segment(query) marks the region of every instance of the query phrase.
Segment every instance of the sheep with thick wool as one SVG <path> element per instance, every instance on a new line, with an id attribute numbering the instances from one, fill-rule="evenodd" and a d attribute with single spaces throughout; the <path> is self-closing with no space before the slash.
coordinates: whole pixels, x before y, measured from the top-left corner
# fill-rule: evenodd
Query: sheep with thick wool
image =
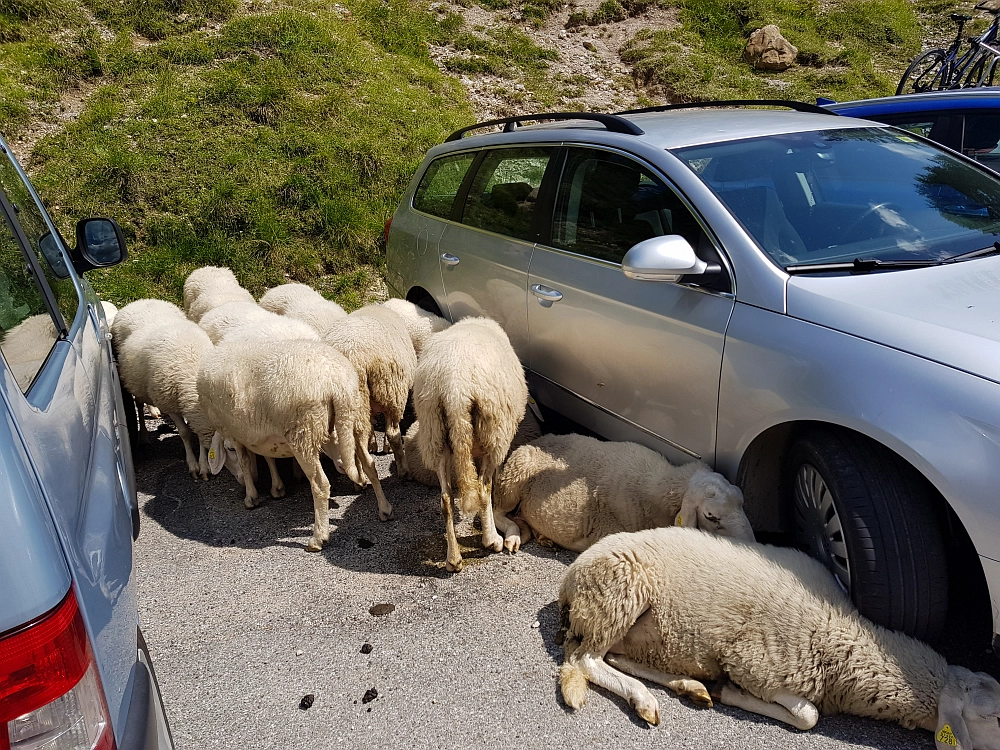
<path id="1" fill-rule="evenodd" d="M 348 316 L 340 305 L 325 298 L 310 286 L 299 283 L 288 283 L 270 289 L 260 298 L 260 307 L 276 314 L 299 320 L 313 327 L 321 335 Z"/>
<path id="2" fill-rule="evenodd" d="M 482 520 L 482 546 L 500 552 L 506 540 L 518 534 L 517 525 L 503 517 L 500 537 L 492 507 L 492 488 L 498 471 L 510 448 L 512 440 L 523 418 L 528 395 L 523 369 L 504 331 L 496 322 L 486 318 L 467 318 L 430 337 L 420 359 L 413 387 L 414 406 L 420 427 L 416 442 L 424 465 L 436 469 L 440 483 L 448 549 L 446 566 L 449 571 L 461 571 L 462 561 L 455 532 L 452 505 L 452 482 L 454 476 L 458 506 L 465 513 L 477 512 Z"/>
<path id="3" fill-rule="evenodd" d="M 670 527 L 608 536 L 581 554 L 568 568 L 558 598 L 566 628 L 560 683 L 565 702 L 575 710 L 584 706 L 590 681 L 626 699 L 648 723 L 659 723 L 658 703 L 643 684 L 629 674 L 659 683 L 709 708 L 715 700 L 781 721 L 804 731 L 814 727 L 820 715 L 843 713 L 894 721 L 910 729 L 920 727 L 934 732 L 938 749 L 983 750 L 1000 747 L 1000 684 L 988 675 L 953 666 L 926 644 L 863 618 L 826 568 L 798 550 L 740 542 L 693 529 Z M 702 681 L 721 680 L 711 697 Z"/>
<path id="4" fill-rule="evenodd" d="M 372 458 L 365 449 L 371 427 L 367 403 L 361 400 L 357 374 L 352 364 L 341 354 L 323 343 L 313 341 L 265 339 L 222 342 L 203 361 L 197 377 L 197 389 L 208 418 L 215 428 L 210 459 L 213 472 L 222 470 L 227 440 L 235 448 L 246 486 L 245 506 L 251 508 L 261 503 L 253 482 L 250 452 L 274 458 L 294 456 L 310 483 L 314 504 L 314 526 L 307 550 L 318 551 L 329 538 L 329 509 L 330 483 L 320 463 L 320 452 L 341 460 L 346 473 L 358 485 L 361 480 L 356 466 L 360 466 L 372 484 L 378 501 L 380 520 L 390 520 L 393 509 L 384 496 Z"/>
<path id="5" fill-rule="evenodd" d="M 394 312 L 378 305 L 369 305 L 353 312 L 323 334 L 323 340 L 345 356 L 356 368 L 363 402 L 369 404 L 372 414 L 381 413 L 385 418 L 385 437 L 393 452 L 398 476 L 408 476 L 407 462 L 400 429 L 400 425 L 415 375 L 417 358 L 403 320 Z"/>
<path id="6" fill-rule="evenodd" d="M 215 344 L 240 338 L 251 339 L 311 340 L 319 342 L 320 336 L 311 326 L 299 320 L 285 317 L 266 310 L 254 302 L 234 301 L 219 306 L 205 313 L 199 323 Z"/>
<path id="7" fill-rule="evenodd" d="M 419 421 L 414 421 L 404 436 L 404 444 L 407 448 L 407 460 L 409 472 L 409 478 L 429 487 L 439 488 L 440 484 L 436 470 L 426 467 L 422 460 L 420 451 L 415 449 L 418 439 L 420 427 Z M 520 423 L 512 441 L 507 457 L 509 460 L 510 452 L 539 438 L 542 434 L 541 426 L 531 410 L 526 408 L 524 417 Z"/>
<path id="8" fill-rule="evenodd" d="M 197 392 L 196 381 L 201 359 L 214 347 L 208 335 L 195 323 L 182 317 L 150 322 L 132 331 L 124 340 L 117 342 L 118 371 L 123 384 L 134 397 L 141 416 L 144 403 L 153 405 L 173 420 L 183 443 L 187 465 L 192 476 L 207 480 L 209 472 L 207 452 L 212 435 L 211 425 L 207 422 Z M 144 419 L 139 419 L 140 439 L 149 441 Z M 199 458 L 195 459 L 192 442 L 193 433 L 199 437 Z M 127 305 L 118 315 L 119 320 L 128 309 Z"/>
<path id="9" fill-rule="evenodd" d="M 183 311 L 176 305 L 167 301 L 152 298 L 138 300 L 130 303 L 121 308 L 110 322 L 110 327 L 112 334 L 112 342 L 116 350 L 121 346 L 133 332 L 151 325 L 164 325 L 172 321 L 183 320 L 187 319 Z"/>
<path id="10" fill-rule="evenodd" d="M 202 316 L 210 310 L 228 302 L 237 301 L 255 302 L 253 296 L 240 285 L 232 271 L 228 268 L 212 266 L 204 266 L 190 273 L 183 286 L 183 294 L 184 310 L 188 318 L 198 324 L 201 320 Z"/>
<path id="11" fill-rule="evenodd" d="M 547 435 L 515 450 L 506 461 L 496 486 L 494 507 L 497 517 L 507 517 L 519 509 L 525 539 L 512 539 L 513 552 L 534 533 L 543 545 L 548 541 L 579 553 L 607 535 L 677 524 L 749 541 L 754 539 L 752 528 L 743 510 L 743 492 L 698 460 L 675 467 L 658 452 L 632 442 L 603 442 L 583 434 Z"/>
<path id="12" fill-rule="evenodd" d="M 403 320 L 411 339 L 415 352 L 419 358 L 425 345 L 432 335 L 449 327 L 451 323 L 442 317 L 423 309 L 408 301 L 396 298 L 391 298 L 381 304 L 396 313 Z"/>

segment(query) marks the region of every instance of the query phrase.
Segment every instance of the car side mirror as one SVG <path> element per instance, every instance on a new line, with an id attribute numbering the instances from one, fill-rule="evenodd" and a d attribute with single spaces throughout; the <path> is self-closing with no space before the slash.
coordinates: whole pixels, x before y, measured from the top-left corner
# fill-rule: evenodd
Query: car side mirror
<path id="1" fill-rule="evenodd" d="M 622 261 L 622 272 L 629 278 L 637 280 L 678 282 L 683 276 L 721 273 L 721 267 L 715 263 L 708 263 L 698 258 L 689 242 L 681 235 L 664 235 L 645 240 L 633 246 L 625 255 Z"/>
<path id="2" fill-rule="evenodd" d="M 71 253 L 75 269 L 81 274 L 90 270 L 110 267 L 120 263 L 128 257 L 124 238 L 120 227 L 113 219 L 98 217 L 82 219 L 77 225 L 76 232 L 77 245 Z"/>

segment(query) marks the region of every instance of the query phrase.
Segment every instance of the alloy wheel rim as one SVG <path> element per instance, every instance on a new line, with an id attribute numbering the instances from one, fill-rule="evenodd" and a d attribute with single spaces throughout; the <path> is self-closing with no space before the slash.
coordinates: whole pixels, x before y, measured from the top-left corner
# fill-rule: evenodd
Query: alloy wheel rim
<path id="1" fill-rule="evenodd" d="M 841 520 L 834 502 L 832 493 L 818 470 L 810 464 L 801 464 L 796 475 L 794 494 L 796 517 L 796 530 L 797 540 L 807 553 L 819 560 L 832 571 L 845 591 L 850 591 L 851 575 L 849 558 Z"/>

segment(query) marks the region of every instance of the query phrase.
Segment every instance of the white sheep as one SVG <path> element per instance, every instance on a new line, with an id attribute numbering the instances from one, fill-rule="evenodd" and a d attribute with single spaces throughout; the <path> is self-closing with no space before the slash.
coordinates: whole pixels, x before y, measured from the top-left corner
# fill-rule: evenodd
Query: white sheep
<path id="1" fill-rule="evenodd" d="M 261 297 L 260 306 L 271 312 L 305 322 L 322 334 L 348 316 L 340 305 L 325 298 L 310 286 L 299 283 L 289 283 L 272 288 Z"/>
<path id="2" fill-rule="evenodd" d="M 444 318 L 423 309 L 408 301 L 396 298 L 391 298 L 381 304 L 399 315 L 403 320 L 410 335 L 415 352 L 419 357 L 430 336 L 449 327 L 451 323 Z"/>
<path id="3" fill-rule="evenodd" d="M 528 393 L 523 370 L 506 334 L 495 321 L 485 318 L 466 318 L 431 337 L 422 353 L 413 387 L 414 406 L 420 426 L 417 443 L 424 466 L 435 467 L 440 483 L 448 549 L 446 566 L 449 571 L 461 570 L 462 560 L 455 534 L 452 506 L 452 478 L 454 473 L 459 508 L 466 513 L 477 512 L 481 517 L 483 546 L 498 552 L 504 547 L 504 538 L 498 535 L 491 500 L 493 483 L 524 414 Z M 517 525 L 504 518 L 503 535 L 517 534 Z"/>
<path id="4" fill-rule="evenodd" d="M 19 387 L 24 391 L 30 386 L 36 374 L 40 370 L 57 339 L 58 335 L 50 314 L 47 312 L 27 317 L 4 333 L 0 345 L 6 363 Z"/>
<path id="5" fill-rule="evenodd" d="M 827 569 L 798 550 L 741 542 L 691 529 L 671 527 L 608 536 L 588 549 L 571 564 L 561 585 L 559 602 L 567 629 L 559 684 L 567 704 L 576 710 L 584 705 L 590 681 L 628 700 L 642 718 L 654 725 L 660 720 L 657 701 L 642 683 L 624 672 L 656 682 L 709 708 L 714 699 L 807 730 L 815 725 L 820 714 L 843 713 L 895 721 L 910 729 L 920 727 L 935 732 L 938 750 L 1000 747 L 1000 684 L 990 676 L 947 664 L 944 658 L 922 642 L 875 624 L 862 617 Z M 711 697 L 701 681 L 725 679 Z"/>
<path id="6" fill-rule="evenodd" d="M 416 448 L 419 432 L 419 421 L 414 421 L 404 436 L 404 446 L 406 450 L 409 478 L 429 487 L 439 488 L 440 484 L 436 470 L 426 467 L 423 463 L 420 453 Z M 512 440 L 510 452 L 539 438 L 542 434 L 541 426 L 530 409 L 526 409 L 525 414 Z"/>
<path id="7" fill-rule="evenodd" d="M 235 446 L 246 485 L 245 507 L 252 508 L 260 503 L 252 476 L 249 451 L 272 458 L 294 456 L 310 483 L 314 504 L 314 528 L 307 550 L 318 551 L 329 538 L 329 507 L 330 485 L 320 461 L 320 452 L 341 460 L 346 473 L 358 485 L 361 481 L 356 468 L 359 464 L 373 486 L 378 502 L 380 520 L 390 520 L 393 509 L 384 496 L 374 464 L 365 447 L 371 427 L 367 404 L 361 401 L 356 371 L 344 356 L 324 344 L 311 341 L 243 340 L 233 343 L 223 342 L 203 359 L 196 385 L 208 419 L 216 427 L 210 458 L 213 474 L 222 469 L 227 439 Z"/>
<path id="8" fill-rule="evenodd" d="M 632 442 L 603 442 L 585 435 L 546 435 L 514 451 L 505 463 L 496 485 L 494 508 L 497 518 L 507 517 L 519 508 L 524 525 L 518 524 L 526 538 L 507 538 L 504 545 L 514 551 L 534 533 L 542 544 L 550 542 L 579 553 L 609 534 L 678 524 L 753 542 L 753 532 L 743 509 L 743 492 L 700 461 L 674 466 L 657 452 Z"/>
<path id="9" fill-rule="evenodd" d="M 198 324 L 203 315 L 210 310 L 228 302 L 237 301 L 255 302 L 253 296 L 240 285 L 232 271 L 226 267 L 206 266 L 197 269 L 189 274 L 183 286 L 184 309 L 187 317 Z"/>
<path id="10" fill-rule="evenodd" d="M 171 321 L 187 319 L 184 313 L 177 305 L 164 300 L 148 298 L 138 300 L 130 303 L 121 308 L 109 323 L 112 334 L 112 341 L 116 350 L 134 331 L 149 325 L 165 324 Z"/>
<path id="11" fill-rule="evenodd" d="M 184 318 L 171 318 L 161 322 L 151 323 L 132 331 L 125 340 L 117 343 L 118 367 L 122 383 L 135 398 L 140 414 L 144 403 L 154 405 L 173 420 L 183 443 L 188 467 L 192 476 L 208 480 L 209 468 L 207 450 L 213 431 L 207 422 L 197 394 L 196 382 L 200 361 L 214 347 L 208 336 L 197 324 Z M 199 458 L 195 460 L 192 443 L 192 432 L 199 437 Z M 149 441 L 144 419 L 139 419 L 140 439 Z"/>
<path id="12" fill-rule="evenodd" d="M 201 320 L 200 324 L 215 344 L 238 337 L 254 339 L 274 338 L 286 340 L 297 339 L 319 341 L 321 336 L 310 326 L 299 320 L 284 317 L 268 311 L 253 302 L 241 301 L 233 301 L 221 305 L 205 313 Z"/>
<path id="13" fill-rule="evenodd" d="M 393 452 L 398 475 L 405 478 L 408 474 L 406 457 L 399 425 L 402 418 L 415 375 L 417 358 L 403 320 L 394 312 L 378 305 L 369 305 L 353 312 L 323 334 L 323 340 L 346 356 L 356 368 L 363 401 L 370 404 L 372 413 L 382 413 L 385 418 L 385 437 Z"/>

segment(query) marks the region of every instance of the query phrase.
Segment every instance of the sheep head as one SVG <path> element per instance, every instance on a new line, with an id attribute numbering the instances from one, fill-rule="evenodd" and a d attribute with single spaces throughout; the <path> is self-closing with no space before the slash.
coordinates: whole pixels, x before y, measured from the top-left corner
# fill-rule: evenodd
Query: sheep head
<path id="1" fill-rule="evenodd" d="M 755 541 L 752 528 L 743 510 L 743 494 L 739 488 L 731 484 L 718 473 L 707 470 L 699 470 L 694 473 L 689 482 L 681 504 L 681 509 L 676 518 L 675 524 L 690 528 L 696 528 L 719 535 L 747 541 Z"/>
<path id="2" fill-rule="evenodd" d="M 935 730 L 935 750 L 1000 750 L 1000 684 L 993 677 L 981 672 L 975 673 L 963 667 L 949 666 L 948 679 L 939 697 L 937 722 Z"/>

